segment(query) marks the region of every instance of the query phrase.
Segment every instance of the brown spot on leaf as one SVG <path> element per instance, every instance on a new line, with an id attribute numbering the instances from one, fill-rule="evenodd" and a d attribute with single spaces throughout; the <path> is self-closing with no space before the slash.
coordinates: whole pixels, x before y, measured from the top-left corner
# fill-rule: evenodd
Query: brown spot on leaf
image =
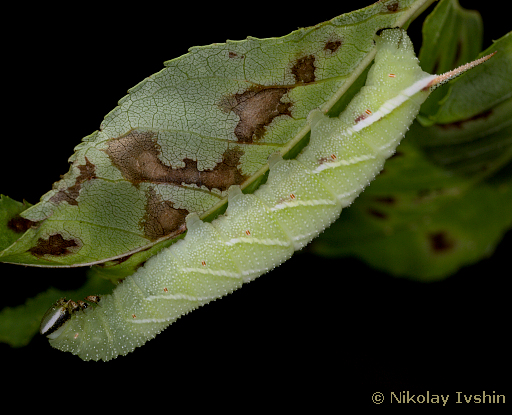
<path id="1" fill-rule="evenodd" d="M 393 13 L 398 11 L 399 9 L 399 3 L 398 1 L 394 1 L 394 2 L 389 3 L 386 5 L 387 11 Z"/>
<path id="2" fill-rule="evenodd" d="M 109 261 L 97 264 L 95 264 L 95 266 L 103 268 L 109 268 L 120 264 L 126 261 L 132 257 L 133 253 L 131 253 L 119 258 L 114 259 Z"/>
<path id="3" fill-rule="evenodd" d="M 453 58 L 453 62 L 457 62 L 461 56 L 464 49 L 463 43 L 464 45 L 464 43 L 462 39 L 459 39 L 457 43 L 457 47 L 456 50 L 455 55 Z M 459 65 L 453 65 L 455 67 Z"/>
<path id="4" fill-rule="evenodd" d="M 55 235 L 50 235 L 48 239 L 39 238 L 35 246 L 29 249 L 29 252 L 35 256 L 42 257 L 46 255 L 59 256 L 63 256 L 71 254 L 77 251 L 74 249 L 69 249 L 72 248 L 80 247 L 80 245 L 77 241 L 73 239 L 69 240 L 63 238 L 62 234 L 53 234 Z"/>
<path id="5" fill-rule="evenodd" d="M 238 116 L 240 120 L 235 128 L 234 133 L 240 143 L 252 143 L 260 139 L 264 136 L 266 128 L 277 116 L 291 116 L 290 108 L 293 104 L 289 102 L 280 102 L 284 95 L 288 92 L 290 88 L 284 87 L 268 87 L 258 86 L 253 87 L 242 93 L 232 95 L 223 99 L 219 105 L 224 112 L 233 112 Z"/>
<path id="6" fill-rule="evenodd" d="M 161 196 L 156 193 L 154 189 L 149 189 L 147 197 L 146 213 L 141 223 L 144 230 L 144 234 L 151 240 L 155 240 L 171 234 L 178 235 L 184 232 L 185 228 L 185 217 L 189 212 L 185 209 L 177 209 L 173 207 L 173 202 L 162 200 Z"/>
<path id="7" fill-rule="evenodd" d="M 246 56 L 242 55 L 239 55 L 235 52 L 229 51 L 228 56 L 230 59 L 234 59 L 239 58 L 237 59 L 242 59 Z"/>
<path id="8" fill-rule="evenodd" d="M 332 54 L 336 52 L 342 44 L 342 41 L 338 39 L 332 39 L 334 40 L 330 40 L 325 44 L 324 49 L 325 51 L 329 51 Z"/>
<path id="9" fill-rule="evenodd" d="M 197 160 L 184 158 L 185 167 L 176 167 L 165 165 L 158 157 L 161 152 L 161 148 L 157 141 L 155 132 L 134 130 L 124 136 L 110 141 L 106 152 L 115 166 L 119 169 L 125 179 L 136 185 L 142 182 L 162 183 L 178 185 L 189 184 L 194 184 L 199 187 L 204 186 L 211 190 L 215 188 L 225 192 L 233 184 L 241 184 L 246 178 L 239 170 L 240 159 L 243 154 L 242 150 L 238 147 L 226 150 L 222 159 L 214 168 L 200 171 L 197 166 Z"/>
<path id="10" fill-rule="evenodd" d="M 71 205 L 78 205 L 77 199 L 79 195 L 82 184 L 87 181 L 96 178 L 95 171 L 95 167 L 85 156 L 86 164 L 77 166 L 80 172 L 75 181 L 74 185 L 67 188 L 58 192 L 50 198 L 50 201 L 54 203 L 59 203 L 65 201 Z"/>
<path id="11" fill-rule="evenodd" d="M 222 192 L 228 190 L 231 185 L 238 185 L 243 183 L 248 177 L 242 174 L 239 169 L 240 165 L 240 160 L 243 154 L 244 154 L 240 147 L 236 147 L 226 150 L 223 154 L 223 160 L 212 169 L 201 173 L 203 177 L 201 183 L 210 189 L 215 188 L 220 189 Z"/>
<path id="12" fill-rule="evenodd" d="M 439 253 L 449 251 L 453 249 L 455 245 L 455 241 L 445 232 L 440 232 L 429 234 L 428 236 L 430 243 L 431 248 L 434 252 Z"/>
<path id="13" fill-rule="evenodd" d="M 385 219 L 387 218 L 387 214 L 383 212 L 379 211 L 375 209 L 370 208 L 369 210 L 368 208 L 368 212 L 370 215 L 380 219 Z"/>
<path id="14" fill-rule="evenodd" d="M 25 232 L 36 223 L 32 221 L 22 217 L 18 214 L 11 218 L 7 223 L 7 227 L 11 230 L 17 233 L 23 233 Z"/>
<path id="15" fill-rule="evenodd" d="M 310 83 L 315 81 L 315 57 L 312 55 L 308 55 L 297 60 L 291 69 L 293 75 L 297 84 L 306 83 Z"/>
<path id="16" fill-rule="evenodd" d="M 237 138 L 238 142 L 247 144 L 255 142 L 262 138 L 266 132 L 266 128 L 278 116 L 291 116 L 291 102 L 282 102 L 282 98 L 295 86 L 263 86 L 252 86 L 242 93 L 233 94 L 223 98 L 219 104 L 220 108 L 226 113 L 233 112 L 239 117 L 239 122 L 235 128 L 234 133 Z M 295 79 L 295 84 L 301 84 L 310 83 L 315 81 L 315 58 L 312 54 L 301 58 L 297 59 L 291 68 L 291 71 Z M 229 58 L 239 57 L 233 52 L 229 52 Z M 331 45 L 335 48 L 335 43 Z"/>
<path id="17" fill-rule="evenodd" d="M 378 196 L 380 197 L 375 197 L 374 200 L 376 202 L 388 205 L 393 205 L 396 201 L 396 199 L 392 196 Z"/>
<path id="18" fill-rule="evenodd" d="M 462 129 L 466 127 L 467 123 L 469 123 L 480 119 L 484 120 L 488 118 L 488 117 L 492 115 L 493 111 L 491 108 L 490 110 L 477 114 L 469 118 L 462 120 L 446 124 L 440 124 L 438 125 L 440 128 L 449 130 L 450 129 Z"/>
<path id="19" fill-rule="evenodd" d="M 437 74 L 439 71 L 440 62 L 439 58 L 437 58 L 434 63 L 433 67 L 431 71 L 428 71 L 434 74 Z"/>

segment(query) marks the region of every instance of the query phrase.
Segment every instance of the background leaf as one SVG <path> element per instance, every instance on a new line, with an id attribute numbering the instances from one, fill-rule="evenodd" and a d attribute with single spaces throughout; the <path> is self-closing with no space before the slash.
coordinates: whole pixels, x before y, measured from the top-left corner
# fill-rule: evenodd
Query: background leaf
<path id="1" fill-rule="evenodd" d="M 423 42 L 418 56 L 423 70 L 429 73 L 438 74 L 443 73 L 475 59 L 482 49 L 483 39 L 483 23 L 480 13 L 475 10 L 469 10 L 462 7 L 457 0 L 443 0 L 438 3 L 433 11 L 425 19 L 422 29 L 423 38 L 429 42 Z"/>
<path id="2" fill-rule="evenodd" d="M 483 35 L 483 24 L 480 14 L 474 10 L 468 10 L 460 6 L 458 0 L 444 0 L 439 2 L 431 14 L 425 20 L 422 31 L 423 39 L 428 39 L 428 42 L 423 42 L 418 56 L 423 70 L 429 73 L 438 74 L 446 72 L 475 59 L 482 49 Z M 438 108 L 437 104 L 446 94 L 449 88 L 438 88 L 422 106 L 422 114 L 433 114 Z"/>
<path id="3" fill-rule="evenodd" d="M 510 97 L 512 93 L 512 37 L 509 32 L 480 55 L 498 51 L 488 65 L 458 78 L 443 91 L 440 103 L 437 96 L 431 96 L 427 102 L 433 99 L 427 107 L 434 115 L 426 115 L 422 106 L 422 121 L 431 127 L 425 128 L 415 123 L 392 159 L 387 162 L 384 171 L 350 209 L 346 210 L 337 222 L 312 244 L 312 250 L 319 255 L 328 256 L 355 255 L 375 267 L 398 276 L 405 276 L 424 281 L 430 281 L 447 277 L 463 266 L 476 262 L 492 253 L 504 234 L 512 225 L 512 178 L 504 166 L 509 165 L 512 158 L 512 110 Z M 449 13 L 446 19 L 437 18 L 438 25 L 431 25 L 434 16 L 445 16 L 438 11 L 454 6 L 454 1 L 441 1 L 423 27 L 424 44 L 428 44 L 453 23 Z M 461 42 L 474 42 L 471 38 L 452 37 L 444 40 L 443 47 L 449 50 L 456 50 L 447 44 L 450 40 L 463 50 L 471 49 Z"/>

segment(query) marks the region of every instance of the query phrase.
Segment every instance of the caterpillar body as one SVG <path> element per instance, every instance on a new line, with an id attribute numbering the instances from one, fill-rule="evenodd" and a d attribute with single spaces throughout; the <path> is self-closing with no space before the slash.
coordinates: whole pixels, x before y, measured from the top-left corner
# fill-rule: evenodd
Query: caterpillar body
<path id="1" fill-rule="evenodd" d="M 309 144 L 294 160 L 284 160 L 277 154 L 269 159 L 270 170 L 267 182 L 252 194 L 243 194 L 239 187 L 232 187 L 228 194 L 228 207 L 226 213 L 210 223 L 202 222 L 195 213 L 187 216 L 187 237 L 158 254 L 116 288 L 112 294 L 102 297 L 98 304 L 78 311 L 48 336 L 53 347 L 76 354 L 85 360 L 108 360 L 128 353 L 155 336 L 179 317 L 200 306 L 229 293 L 277 266 L 308 243 L 333 222 L 381 170 L 386 159 L 391 156 L 419 111 L 421 105 L 435 86 L 486 60 L 488 56 L 442 76 L 431 75 L 422 71 L 407 34 L 401 29 L 383 30 L 377 40 L 377 53 L 365 85 L 338 118 L 329 118 L 317 109 L 310 114 L 311 136 Z"/>

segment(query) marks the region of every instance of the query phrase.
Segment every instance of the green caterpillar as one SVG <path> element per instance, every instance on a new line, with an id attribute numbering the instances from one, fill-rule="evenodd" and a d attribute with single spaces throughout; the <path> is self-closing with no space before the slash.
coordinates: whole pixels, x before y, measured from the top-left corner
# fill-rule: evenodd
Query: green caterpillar
<path id="1" fill-rule="evenodd" d="M 43 319 L 41 331 L 48 336 L 53 347 L 79 355 L 84 360 L 109 360 L 121 355 L 125 355 L 154 337 L 179 317 L 215 299 L 222 297 L 284 262 L 337 219 L 344 207 L 348 206 L 381 170 L 386 159 L 392 155 L 433 88 L 487 59 L 490 55 L 441 76 L 430 75 L 421 70 L 410 40 L 402 29 L 389 29 L 381 32 L 377 39 L 377 53 L 365 85 L 338 118 L 329 118 L 316 109 L 308 117 L 311 128 L 310 144 L 293 160 L 283 160 L 280 155 L 272 155 L 269 161 L 270 170 L 267 182 L 253 194 L 243 194 L 239 187 L 232 186 L 228 193 L 228 207 L 226 213 L 210 223 L 202 222 L 195 213 L 187 216 L 187 237 L 158 254 L 116 288 L 112 295 L 103 296 L 94 307 L 77 306 L 70 311 L 68 303 L 62 302 L 52 308 Z"/>

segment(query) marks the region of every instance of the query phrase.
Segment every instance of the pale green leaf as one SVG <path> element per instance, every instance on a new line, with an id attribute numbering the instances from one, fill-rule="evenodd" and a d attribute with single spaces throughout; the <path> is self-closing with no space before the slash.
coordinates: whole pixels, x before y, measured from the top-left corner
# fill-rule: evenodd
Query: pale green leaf
<path id="1" fill-rule="evenodd" d="M 137 84 L 105 118 L 99 130 L 84 138 L 70 159 L 71 169 L 37 204 L 22 214 L 32 225 L 18 241 L 0 253 L 2 261 L 43 266 L 76 266 L 109 262 L 105 268 L 111 267 L 137 253 L 123 272 L 128 273 L 155 251 L 169 244 L 185 231 L 184 218 L 191 211 L 209 219 L 221 212 L 229 185 L 239 184 L 248 191 L 264 176 L 268 155 L 280 151 L 285 157 L 296 153 L 298 146 L 303 145 L 309 131 L 306 120 L 309 111 L 318 107 L 328 110 L 342 97 L 374 58 L 374 33 L 381 28 L 403 26 L 434 0 L 386 0 L 311 27 L 299 29 L 284 37 L 263 39 L 254 38 L 191 48 L 188 54 L 164 63 L 166 68 Z"/>

